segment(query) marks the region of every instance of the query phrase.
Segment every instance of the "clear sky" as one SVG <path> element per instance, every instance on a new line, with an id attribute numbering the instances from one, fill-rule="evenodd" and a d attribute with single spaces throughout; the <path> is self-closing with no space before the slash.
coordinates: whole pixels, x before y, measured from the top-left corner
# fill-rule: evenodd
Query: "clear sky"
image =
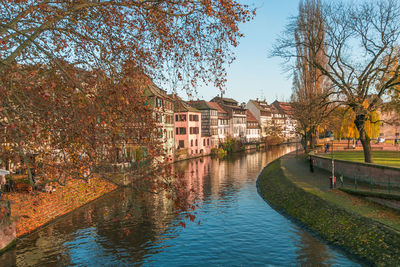
<path id="1" fill-rule="evenodd" d="M 277 99 L 280 100 L 289 100 L 291 93 L 291 78 L 288 77 L 288 73 L 284 73 L 281 64 L 283 61 L 279 58 L 269 58 L 268 53 L 276 39 L 277 35 L 283 31 L 288 21 L 289 17 L 297 14 L 299 0 L 249 0 L 245 2 L 253 3 L 257 8 L 257 13 L 255 19 L 249 23 L 244 24 L 240 27 L 245 36 L 241 40 L 239 45 L 235 50 L 236 60 L 227 68 L 228 72 L 228 80 L 224 96 L 232 98 L 240 102 L 246 102 L 250 99 L 265 98 L 269 104 Z M 218 89 L 210 86 L 199 88 L 197 98 L 209 100 L 221 92 Z"/>

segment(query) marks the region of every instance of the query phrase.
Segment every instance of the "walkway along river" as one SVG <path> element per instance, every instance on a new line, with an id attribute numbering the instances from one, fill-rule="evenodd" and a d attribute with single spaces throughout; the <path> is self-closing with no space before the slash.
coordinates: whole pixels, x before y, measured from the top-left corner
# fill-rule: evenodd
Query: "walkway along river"
<path id="1" fill-rule="evenodd" d="M 13 249 L 0 256 L 0 266 L 63 266 L 67 265 L 90 266 L 130 266 L 135 265 L 158 266 L 206 266 L 210 265 L 229 266 L 250 266 L 263 265 L 282 266 L 305 265 L 355 266 L 360 265 L 338 250 L 331 248 L 315 237 L 271 208 L 258 194 L 255 183 L 259 173 L 267 163 L 290 151 L 291 147 L 278 147 L 266 152 L 256 152 L 236 155 L 231 158 L 222 160 L 206 157 L 178 163 L 176 168 L 184 173 L 190 188 L 193 189 L 193 199 L 199 206 L 195 213 L 200 224 L 185 221 L 184 215 L 177 212 L 163 194 L 136 196 L 129 188 L 115 191 L 75 211 L 33 234 L 21 239 Z M 186 222 L 185 228 L 178 225 L 181 220 Z"/>

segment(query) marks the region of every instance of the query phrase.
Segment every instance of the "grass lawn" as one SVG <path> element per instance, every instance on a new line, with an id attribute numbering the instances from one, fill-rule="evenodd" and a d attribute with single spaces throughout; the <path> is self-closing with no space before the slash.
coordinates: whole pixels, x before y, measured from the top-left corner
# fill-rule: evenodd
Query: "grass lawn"
<path id="1" fill-rule="evenodd" d="M 396 167 L 400 167 L 400 152 L 396 151 L 372 151 L 373 159 L 373 161 L 375 164 L 391 166 Z M 364 156 L 363 151 L 345 151 L 343 152 L 334 152 L 334 157 L 335 159 L 339 159 L 358 162 L 364 162 Z"/>

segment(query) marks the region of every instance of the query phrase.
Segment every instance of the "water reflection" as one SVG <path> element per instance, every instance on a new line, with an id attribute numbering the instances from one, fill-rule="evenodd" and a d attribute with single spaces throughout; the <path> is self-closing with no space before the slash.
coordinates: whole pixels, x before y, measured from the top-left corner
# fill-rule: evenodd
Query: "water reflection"
<path id="1" fill-rule="evenodd" d="M 296 259 L 301 264 L 313 263 L 314 266 L 318 266 L 329 265 L 330 260 L 334 255 L 329 251 L 327 246 L 322 243 L 308 232 L 301 230 L 296 231 L 296 233 L 300 238 L 296 243 L 296 247 L 298 247 L 296 254 L 298 255 Z"/>
<path id="2" fill-rule="evenodd" d="M 192 191 L 192 198 L 199 206 L 195 213 L 201 224 L 188 223 L 186 228 L 179 227 L 178 223 L 184 216 L 175 210 L 172 202 L 163 194 L 152 195 L 146 194 L 137 195 L 128 188 L 114 192 L 62 218 L 55 223 L 20 241 L 15 248 L 0 257 L 0 265 L 9 266 L 13 264 L 19 266 L 60 266 L 71 265 L 96 266 L 100 265 L 113 266 L 153 265 L 174 266 L 191 265 L 304 265 L 333 265 L 337 264 L 354 266 L 355 263 L 331 249 L 308 233 L 302 230 L 272 209 L 258 196 L 255 186 L 257 175 L 268 162 L 288 152 L 291 147 L 281 147 L 265 152 L 255 152 L 223 159 L 207 157 L 179 163 L 175 165 L 175 170 L 183 174 L 186 180 L 187 190 Z"/>

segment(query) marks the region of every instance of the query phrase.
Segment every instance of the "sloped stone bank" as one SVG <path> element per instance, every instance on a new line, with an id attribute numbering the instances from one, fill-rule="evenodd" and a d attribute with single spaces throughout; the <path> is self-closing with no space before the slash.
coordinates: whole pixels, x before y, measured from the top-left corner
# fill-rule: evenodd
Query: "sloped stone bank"
<path id="1" fill-rule="evenodd" d="M 268 202 L 271 206 L 294 218 L 307 227 L 329 242 L 339 246 L 351 253 L 377 266 L 400 266 L 400 233 L 397 231 L 368 218 L 357 215 L 343 209 L 311 193 L 304 190 L 296 185 L 284 175 L 280 163 L 280 158 L 266 166 L 259 176 L 257 183 L 258 190 L 263 199 Z"/>

